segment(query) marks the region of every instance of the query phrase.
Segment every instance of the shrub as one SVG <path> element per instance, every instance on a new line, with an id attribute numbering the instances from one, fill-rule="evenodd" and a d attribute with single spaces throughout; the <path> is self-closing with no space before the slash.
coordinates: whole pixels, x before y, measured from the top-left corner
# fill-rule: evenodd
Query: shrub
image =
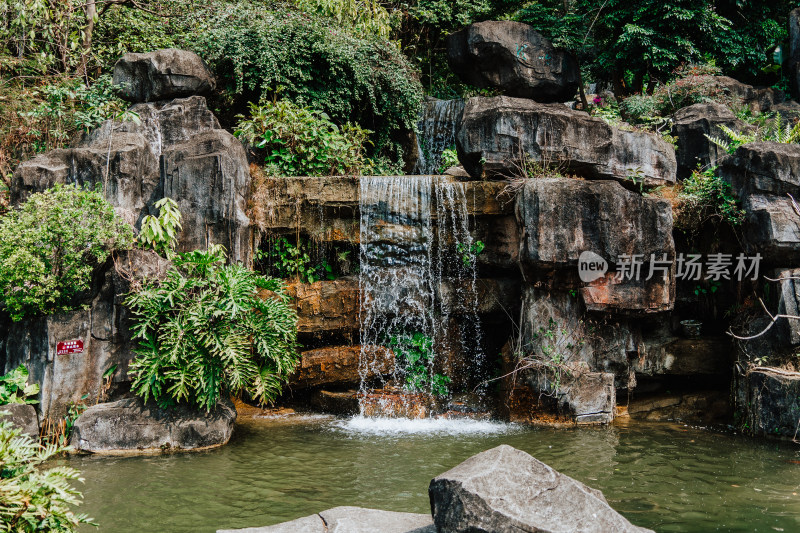
<path id="1" fill-rule="evenodd" d="M 29 533 L 41 531 L 67 533 L 75 532 L 80 524 L 91 524 L 91 520 L 84 514 L 75 514 L 70 507 L 80 503 L 81 494 L 72 487 L 70 482 L 74 480 L 82 481 L 77 470 L 62 465 L 45 470 L 41 469 L 42 464 L 67 449 L 53 445 L 43 446 L 2 418 L 0 413 L 0 530 Z"/>
<path id="2" fill-rule="evenodd" d="M 733 192 L 731 186 L 716 174 L 716 166 L 703 171 L 695 170 L 692 175 L 681 183 L 677 199 L 678 203 L 675 210 L 675 227 L 689 234 L 696 234 L 706 222 L 713 221 L 727 223 L 734 227 L 740 225 L 744 219 L 745 214 Z"/>
<path id="3" fill-rule="evenodd" d="M 265 164 L 280 175 L 289 176 L 312 176 L 358 174 L 371 166 L 364 153 L 363 147 L 370 132 L 348 123 L 340 128 L 331 122 L 325 113 L 296 105 L 288 100 L 267 101 L 260 105 L 250 104 L 250 117 L 238 116 L 240 120 L 234 134 L 266 154 Z"/>
<path id="4" fill-rule="evenodd" d="M 36 399 L 31 397 L 39 393 L 39 384 L 27 384 L 29 373 L 25 365 L 21 365 L 4 376 L 0 376 L 0 406 L 8 404 L 30 404 L 39 403 Z"/>
<path id="5" fill-rule="evenodd" d="M 421 333 L 417 333 L 392 336 L 389 343 L 395 355 L 405 382 L 404 389 L 415 392 L 428 392 L 435 396 L 446 396 L 449 392 L 449 386 L 451 379 L 447 376 L 433 372 L 431 368 L 436 355 L 433 349 L 433 340 Z"/>
<path id="6" fill-rule="evenodd" d="M 0 287 L 8 311 L 15 322 L 31 314 L 47 314 L 74 309 L 76 305 L 76 299 L 88 290 L 94 269 L 105 261 L 111 252 L 129 247 L 134 239 L 132 229 L 120 219 L 99 190 L 85 190 L 73 185 L 57 185 L 45 192 L 33 194 L 20 208 L 14 209 L 0 221 Z"/>
<path id="7" fill-rule="evenodd" d="M 182 216 L 175 201 L 170 198 L 163 198 L 155 203 L 155 207 L 159 209 L 159 216 L 148 215 L 142 218 L 141 229 L 137 238 L 138 243 L 145 248 L 151 248 L 162 255 L 167 256 L 176 247 L 178 231 L 182 228 Z"/>
<path id="8" fill-rule="evenodd" d="M 185 402 L 210 410 L 224 394 L 247 393 L 263 405 L 274 400 L 296 363 L 296 312 L 290 304 L 280 281 L 262 276 L 237 265 L 225 265 L 226 255 L 221 247 L 213 246 L 209 250 L 178 254 L 162 283 L 146 282 L 141 289 L 127 297 L 126 304 L 131 308 L 134 338 L 141 340 L 132 364 L 133 390 L 146 401 L 151 397 L 162 406 Z"/>
<path id="9" fill-rule="evenodd" d="M 282 96 L 300 105 L 323 111 L 337 124 L 351 123 L 373 131 L 374 152 L 389 156 L 396 161 L 402 153 L 396 138 L 403 132 L 414 128 L 422 101 L 421 87 L 407 61 L 396 45 L 370 35 L 357 37 L 341 29 L 333 20 L 292 9 L 240 2 L 217 5 L 217 11 L 204 22 L 207 27 L 197 33 L 191 46 L 209 63 L 219 77 L 221 88 L 238 97 L 239 101 L 271 99 L 279 89 Z"/>

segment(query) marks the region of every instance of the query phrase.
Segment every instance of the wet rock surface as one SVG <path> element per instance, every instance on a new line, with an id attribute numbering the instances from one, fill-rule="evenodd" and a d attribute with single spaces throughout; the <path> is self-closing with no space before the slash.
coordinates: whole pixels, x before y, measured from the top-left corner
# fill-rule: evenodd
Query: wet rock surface
<path id="1" fill-rule="evenodd" d="M 517 175 L 524 159 L 560 169 L 591 179 L 614 179 L 631 184 L 638 181 L 650 186 L 675 183 L 677 166 L 674 147 L 656 135 L 640 132 L 619 130 L 598 119 L 560 104 L 543 104 L 524 99 L 500 96 L 491 98 L 475 97 L 467 100 L 456 138 L 459 160 L 472 178 Z"/>
<path id="2" fill-rule="evenodd" d="M 21 430 L 26 434 L 31 437 L 38 440 L 40 431 L 38 415 L 34 406 L 30 404 L 7 404 L 5 405 L 0 405 L 0 422 L 11 422 L 12 425 Z"/>
<path id="3" fill-rule="evenodd" d="M 211 448 L 226 444 L 231 436 L 236 418 L 236 410 L 229 400 L 220 401 L 209 413 L 202 409 L 179 405 L 173 408 L 165 409 L 150 403 L 145 405 L 140 398 L 125 398 L 114 402 L 102 403 L 90 407 L 76 420 L 70 443 L 77 451 L 106 454 L 126 454 L 145 453 L 174 450 L 187 450 Z"/>
<path id="4" fill-rule="evenodd" d="M 149 102 L 206 93 L 216 88 L 215 80 L 203 61 L 198 55 L 190 51 L 174 49 L 162 49 L 147 53 L 126 53 L 114 66 L 113 78 L 114 84 L 121 87 L 123 97 L 132 102 Z"/>
<path id="5" fill-rule="evenodd" d="M 476 455 L 432 480 L 429 491 L 434 522 L 439 533 L 493 532 L 506 531 L 590 532 L 644 532 L 649 530 L 635 526 L 611 508 L 602 493 L 560 473 L 526 453 L 505 444 Z"/>
<path id="6" fill-rule="evenodd" d="M 576 95 L 580 79 L 578 64 L 574 56 L 566 50 L 558 48 L 527 24 L 511 21 L 488 21 L 472 24 L 447 36 L 448 62 L 451 68 L 464 82 L 478 87 L 500 89 L 509 96 L 532 99 L 541 102 L 561 102 L 570 100 Z"/>
<path id="7" fill-rule="evenodd" d="M 337 384 L 359 383 L 361 379 L 371 379 L 392 373 L 395 365 L 394 356 L 391 350 L 377 346 L 332 346 L 301 352 L 300 362 L 296 368 L 295 372 L 290 378 L 290 386 L 294 388 L 303 388 Z"/>

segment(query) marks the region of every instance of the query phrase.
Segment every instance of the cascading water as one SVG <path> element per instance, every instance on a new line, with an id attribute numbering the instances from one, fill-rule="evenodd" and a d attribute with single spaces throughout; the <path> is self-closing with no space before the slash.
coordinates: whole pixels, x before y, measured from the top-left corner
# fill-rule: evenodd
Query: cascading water
<path id="1" fill-rule="evenodd" d="M 361 338 L 361 413 L 374 414 L 376 409 L 365 410 L 367 398 L 374 399 L 372 384 L 384 389 L 386 382 L 370 383 L 367 377 L 380 375 L 381 362 L 391 348 L 395 354 L 395 372 L 390 381 L 404 389 L 404 393 L 395 396 L 391 401 L 396 403 L 399 396 L 402 406 L 391 414 L 412 417 L 420 416 L 419 402 L 441 391 L 443 376 L 465 370 L 452 360 L 467 357 L 479 363 L 482 359 L 480 326 L 477 319 L 476 266 L 474 258 L 470 254 L 474 243 L 470 234 L 465 186 L 441 176 L 396 176 L 392 177 L 362 177 L 360 183 L 360 285 L 362 300 L 360 320 Z M 386 414 L 393 409 L 381 404 L 377 411 Z M 406 351 L 402 346 L 407 340 L 417 348 Z"/>
<path id="2" fill-rule="evenodd" d="M 464 99 L 442 100 L 428 98 L 425 102 L 418 123 L 418 145 L 419 159 L 414 172 L 418 174 L 438 174 L 441 164 L 441 155 L 443 150 L 455 147 L 455 136 L 459 118 L 464 108 Z"/>

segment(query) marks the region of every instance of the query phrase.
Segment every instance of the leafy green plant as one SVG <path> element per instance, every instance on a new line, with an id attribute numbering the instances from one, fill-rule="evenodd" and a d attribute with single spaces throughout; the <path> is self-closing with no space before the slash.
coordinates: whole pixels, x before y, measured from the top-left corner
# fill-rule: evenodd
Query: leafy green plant
<path id="1" fill-rule="evenodd" d="M 675 209 L 675 227 L 689 234 L 696 234 L 707 221 L 725 222 L 733 227 L 739 226 L 744 219 L 745 213 L 741 206 L 730 185 L 716 174 L 716 167 L 712 167 L 703 171 L 695 170 L 690 177 L 681 183 Z"/>
<path id="2" fill-rule="evenodd" d="M 151 398 L 164 406 L 185 402 L 211 410 L 223 395 L 245 393 L 264 405 L 273 401 L 299 359 L 296 350 L 296 312 L 290 302 L 280 281 L 257 274 L 237 264 L 225 265 L 226 255 L 221 246 L 212 246 L 209 250 L 178 254 L 173 259 L 174 264 L 161 283 L 146 282 L 142 288 L 125 299 L 131 311 L 133 335 L 140 343 L 130 370 L 133 377 L 132 390 L 146 401 Z"/>
<path id="3" fill-rule="evenodd" d="M 378 0 L 295 0 L 295 4 L 301 9 L 311 13 L 315 12 L 335 20 L 340 26 L 350 29 L 352 34 L 356 36 L 373 35 L 383 38 L 389 38 L 397 21 L 395 16 L 387 10 L 383 3 Z"/>
<path id="4" fill-rule="evenodd" d="M 141 228 L 137 240 L 142 247 L 154 249 L 162 255 L 166 256 L 172 252 L 177 244 L 177 236 L 182 227 L 181 221 L 182 217 L 176 202 L 170 198 L 163 198 L 155 203 L 155 207 L 159 209 L 159 216 L 147 215 L 142 219 Z"/>
<path id="5" fill-rule="evenodd" d="M 435 354 L 433 350 L 433 340 L 421 333 L 397 335 L 390 337 L 389 344 L 394 353 L 404 379 L 404 386 L 407 390 L 417 392 L 428 392 L 434 396 L 441 397 L 449 394 L 449 386 L 451 379 L 447 376 L 432 372 L 431 367 L 435 358 Z"/>
<path id="6" fill-rule="evenodd" d="M 438 170 L 439 173 L 443 173 L 448 169 L 452 167 L 460 164 L 458 157 L 457 151 L 453 148 L 448 148 L 443 150 L 441 154 L 441 163 Z"/>
<path id="7" fill-rule="evenodd" d="M 238 115 L 239 122 L 234 133 L 238 137 L 266 153 L 265 164 L 269 167 L 278 169 L 279 173 L 286 176 L 310 176 L 358 174 L 370 166 L 363 149 L 370 132 L 348 123 L 340 128 L 331 122 L 328 116 L 323 112 L 299 106 L 288 100 L 266 101 L 262 105 L 250 104 L 250 118 Z"/>
<path id="8" fill-rule="evenodd" d="M 461 258 L 463 266 L 468 268 L 473 265 L 478 255 L 480 255 L 485 248 L 485 245 L 482 241 L 478 240 L 470 245 L 463 243 L 457 243 L 457 250 L 460 255 L 461 253 Z"/>
<path id="9" fill-rule="evenodd" d="M 270 260 L 279 278 L 286 279 L 293 279 L 305 283 L 313 283 L 322 279 L 335 279 L 332 266 L 325 259 L 316 265 L 312 265 L 312 259 L 307 251 L 308 243 L 301 237 L 296 246 L 283 237 L 279 237 L 270 251 L 258 250 L 256 254 L 258 260 Z"/>
<path id="10" fill-rule="evenodd" d="M 7 309 L 12 318 L 17 321 L 28 315 L 47 314 L 74 309 L 80 296 L 88 290 L 94 268 L 103 263 L 113 251 L 128 248 L 133 240 L 132 229 L 120 219 L 99 190 L 85 190 L 73 185 L 57 185 L 47 191 L 31 195 L 21 207 L 10 212 L 0 221 L 0 285 Z"/>
<path id="11" fill-rule="evenodd" d="M 16 368 L 7 374 L 0 376 L 0 405 L 11 404 L 35 404 L 39 401 L 32 397 L 39 393 L 39 384 L 27 384 L 29 373 L 27 369 L 23 364 Z"/>
<path id="12" fill-rule="evenodd" d="M 7 421 L 3 421 L 0 412 L 0 527 L 4 531 L 31 533 L 42 531 L 64 533 L 75 532 L 80 524 L 92 524 L 91 519 L 86 514 L 74 514 L 72 507 L 80 504 L 82 494 L 73 488 L 71 482 L 75 480 L 83 481 L 78 471 L 70 467 L 60 466 L 44 469 L 44 464 L 68 449 L 55 445 L 43 446 Z"/>
<path id="13" fill-rule="evenodd" d="M 780 114 L 770 121 L 765 121 L 761 127 L 756 127 L 749 131 L 741 132 L 737 132 L 725 125 L 719 125 L 719 127 L 728 138 L 730 140 L 724 140 L 717 136 L 710 136 L 706 134 L 706 138 L 730 154 L 734 153 L 739 146 L 755 142 L 772 142 L 784 144 L 796 143 L 800 143 L 800 122 L 793 125 L 788 122 L 784 127 Z"/>

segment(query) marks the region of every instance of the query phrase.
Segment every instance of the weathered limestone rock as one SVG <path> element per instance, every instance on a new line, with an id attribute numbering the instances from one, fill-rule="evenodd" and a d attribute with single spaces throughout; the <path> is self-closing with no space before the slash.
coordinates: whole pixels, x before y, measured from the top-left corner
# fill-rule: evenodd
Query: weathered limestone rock
<path id="1" fill-rule="evenodd" d="M 523 229 L 520 250 L 520 263 L 535 274 L 559 269 L 574 280 L 578 275 L 578 260 L 582 252 L 591 251 L 608 262 L 608 273 L 581 287 L 581 296 L 588 310 L 640 314 L 647 314 L 672 309 L 674 302 L 674 271 L 670 265 L 675 256 L 671 208 L 667 201 L 648 198 L 626 190 L 617 183 L 609 181 L 586 181 L 567 179 L 544 178 L 528 180 L 517 199 L 517 218 Z M 637 255 L 642 263 L 640 279 L 621 279 L 615 274 L 622 255 Z M 652 261 L 653 256 L 657 262 L 666 259 L 666 279 L 661 271 L 656 270 L 649 281 L 650 266 L 660 266 Z"/>
<path id="2" fill-rule="evenodd" d="M 38 440 L 39 436 L 39 422 L 38 415 L 34 406 L 30 404 L 9 404 L 5 405 L 0 405 L 0 422 L 11 422 L 14 426 L 33 438 Z"/>
<path id="3" fill-rule="evenodd" d="M 800 373 L 783 371 L 778 369 L 756 368 L 741 376 L 738 381 L 740 403 L 739 408 L 745 415 L 747 431 L 756 435 L 796 438 L 800 424 Z"/>
<path id="4" fill-rule="evenodd" d="M 642 132 L 625 131 L 614 128 L 601 120 L 559 104 L 542 104 L 529 100 L 499 96 L 491 98 L 478 97 L 467 100 L 456 139 L 459 159 L 467 172 L 474 178 L 497 175 L 515 175 L 523 158 L 547 165 L 558 165 L 565 170 L 587 178 L 619 180 L 633 185 L 635 181 L 650 186 L 675 183 L 677 166 L 674 148 L 658 136 Z"/>
<path id="5" fill-rule="evenodd" d="M 632 398 L 627 404 L 627 415 L 634 420 L 661 421 L 677 421 L 707 425 L 719 423 L 729 423 L 731 415 L 730 391 L 713 390 L 684 393 L 676 393 L 640 398 Z"/>
<path id="6" fill-rule="evenodd" d="M 246 211 L 246 199 L 250 186 L 250 177 L 246 154 L 241 142 L 228 132 L 217 129 L 196 134 L 184 143 L 173 145 L 163 151 L 161 162 L 163 195 L 176 200 L 183 217 L 183 228 L 178 239 L 178 251 L 189 251 L 206 248 L 211 244 L 222 244 L 232 260 L 248 265 L 252 262 L 252 233 Z"/>
<path id="7" fill-rule="evenodd" d="M 127 53 L 114 65 L 113 82 L 122 88 L 122 95 L 128 100 L 134 102 L 149 102 L 206 93 L 216 88 L 214 78 L 201 58 L 193 52 L 175 49 L 162 49 L 147 53 Z"/>
<path id="8" fill-rule="evenodd" d="M 394 355 L 391 350 L 377 346 L 335 346 L 316 349 L 302 352 L 300 362 L 291 378 L 289 383 L 291 387 L 304 388 L 334 384 L 353 383 L 359 383 L 362 378 L 369 379 L 392 373 L 394 369 Z M 364 362 L 363 369 L 360 363 L 364 349 L 363 358 Z"/>
<path id="9" fill-rule="evenodd" d="M 114 402 L 102 403 L 90 407 L 76 420 L 70 444 L 79 451 L 106 454 L 131 454 L 173 450 L 205 449 L 226 444 L 231 436 L 236 418 L 236 410 L 229 400 L 220 401 L 214 410 L 208 413 L 204 410 L 181 405 L 171 409 L 163 409 L 153 404 L 144 405 L 140 398 L 125 398 Z"/>
<path id="10" fill-rule="evenodd" d="M 438 533 L 472 533 L 545 531 L 550 532 L 644 532 L 648 530 L 635 526 L 609 506 L 602 493 L 558 472 L 524 452 L 507 445 L 502 445 L 476 455 L 432 480 L 429 489 L 432 513 Z"/>
<path id="11" fill-rule="evenodd" d="M 134 356 L 135 343 L 129 330 L 129 312 L 123 304 L 124 297 L 130 290 L 132 282 L 138 282 L 145 278 L 155 279 L 164 275 L 170 263 L 153 252 L 135 249 L 119 254 L 116 268 L 110 263 L 102 268 L 86 302 L 89 308 L 53 315 L 36 317 L 8 323 L 4 351 L 0 358 L 5 360 L 5 369 L 0 369 L 0 375 L 22 364 L 29 370 L 31 382 L 40 385 L 39 403 L 42 419 L 63 417 L 70 403 L 81 403 L 85 394 L 93 401 L 97 399 L 102 386 L 104 372 L 116 364 L 115 381 L 126 381 L 128 364 Z M 57 342 L 79 340 L 84 344 L 81 352 L 57 354 Z"/>
<path id="12" fill-rule="evenodd" d="M 577 60 L 568 50 L 558 48 L 527 24 L 510 21 L 486 21 L 473 24 L 448 36 L 447 40 L 448 62 L 452 70 L 466 83 L 484 88 L 498 88 L 510 96 L 532 99 L 541 102 L 563 102 L 574 98 L 578 89 L 580 76 Z"/>
<path id="13" fill-rule="evenodd" d="M 273 526 L 248 528 L 233 530 L 218 530 L 217 533 L 376 533 L 436 533 L 430 515 L 386 511 L 346 506 L 341 506 L 323 512 Z"/>
<path id="14" fill-rule="evenodd" d="M 291 283 L 287 285 L 287 293 L 295 303 L 298 315 L 298 333 L 308 333 L 332 331 L 353 331 L 359 329 L 359 317 L 360 293 L 358 278 L 340 278 L 333 281 L 322 281 L 311 284 Z"/>
<path id="15" fill-rule="evenodd" d="M 722 125 L 739 132 L 746 130 L 748 126 L 743 121 L 739 120 L 727 106 L 714 102 L 706 102 L 692 105 L 677 111 L 673 117 L 672 135 L 677 138 L 677 146 L 676 155 L 678 167 L 678 178 L 682 179 L 689 176 L 699 165 L 704 168 L 710 166 L 716 165 L 717 161 L 727 154 L 724 150 L 709 140 L 705 135 L 727 138 L 718 126 Z"/>

